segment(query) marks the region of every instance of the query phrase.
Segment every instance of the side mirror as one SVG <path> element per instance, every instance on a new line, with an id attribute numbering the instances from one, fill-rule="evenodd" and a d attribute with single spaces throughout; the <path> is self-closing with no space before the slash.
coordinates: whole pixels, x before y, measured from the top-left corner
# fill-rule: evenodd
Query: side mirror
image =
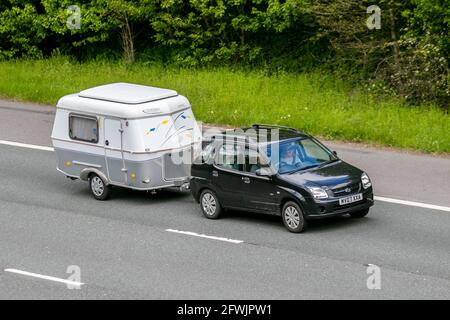
<path id="1" fill-rule="evenodd" d="M 336 151 L 332 151 L 333 154 L 337 157 L 338 157 L 338 155 Z"/>
<path id="2" fill-rule="evenodd" d="M 269 177 L 272 176 L 272 172 L 269 167 L 262 167 L 264 168 L 257 169 L 255 172 L 257 176 L 265 176 Z"/>

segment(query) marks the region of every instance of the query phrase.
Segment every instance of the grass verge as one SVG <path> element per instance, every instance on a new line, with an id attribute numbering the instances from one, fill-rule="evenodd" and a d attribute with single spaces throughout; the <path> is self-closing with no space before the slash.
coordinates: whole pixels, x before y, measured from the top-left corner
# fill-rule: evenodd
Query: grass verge
<path id="1" fill-rule="evenodd" d="M 63 57 L 59 57 L 46 60 L 21 60 L 0 62 L 0 96 L 54 105 L 61 96 L 97 85 L 114 82 L 129 82 L 171 88 L 188 97 L 198 120 L 209 123 L 241 126 L 256 123 L 270 123 L 292 126 L 327 139 L 336 139 L 380 144 L 393 147 L 410 148 L 426 152 L 443 153 L 450 153 L 450 115 L 433 106 L 411 107 L 403 105 L 398 99 L 388 97 L 378 101 L 374 98 L 354 88 L 350 88 L 344 83 L 318 73 L 298 74 L 285 74 L 269 77 L 258 71 L 234 71 L 227 68 L 209 69 L 183 69 L 138 63 L 130 67 L 119 63 L 103 61 L 97 62 L 75 63 Z"/>

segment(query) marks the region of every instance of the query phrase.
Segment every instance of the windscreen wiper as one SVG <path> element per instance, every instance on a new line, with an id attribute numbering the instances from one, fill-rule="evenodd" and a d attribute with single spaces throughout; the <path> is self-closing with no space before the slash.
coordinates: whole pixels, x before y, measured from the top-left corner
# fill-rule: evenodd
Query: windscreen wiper
<path id="1" fill-rule="evenodd" d="M 340 160 L 341 159 L 334 159 L 327 161 L 322 163 L 322 164 L 319 165 L 319 167 L 322 167 L 326 165 Z"/>
<path id="2" fill-rule="evenodd" d="M 291 174 L 292 174 L 296 172 L 305 170 L 313 168 L 320 166 L 316 164 L 314 165 L 312 165 L 304 167 L 294 170 L 288 173 Z"/>

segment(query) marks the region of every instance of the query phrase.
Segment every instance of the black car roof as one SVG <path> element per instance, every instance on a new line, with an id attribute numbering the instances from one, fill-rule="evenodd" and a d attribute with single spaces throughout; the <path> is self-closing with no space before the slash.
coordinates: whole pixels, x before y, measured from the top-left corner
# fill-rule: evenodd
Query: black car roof
<path id="1" fill-rule="evenodd" d="M 215 139 L 219 139 L 228 140 L 232 139 L 255 144 L 263 143 L 263 144 L 276 142 L 299 138 L 306 138 L 310 136 L 307 134 L 297 130 L 298 129 L 281 126 L 269 125 L 264 125 L 256 124 L 250 127 L 241 128 L 223 131 L 220 133 L 210 138 Z"/>

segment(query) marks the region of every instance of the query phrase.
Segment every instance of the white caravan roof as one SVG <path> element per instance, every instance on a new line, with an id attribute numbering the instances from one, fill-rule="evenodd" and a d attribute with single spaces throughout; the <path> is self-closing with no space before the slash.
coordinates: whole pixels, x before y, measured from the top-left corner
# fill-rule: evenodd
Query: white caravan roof
<path id="1" fill-rule="evenodd" d="M 168 114 L 190 107 L 189 101 L 183 96 L 179 95 L 176 91 L 167 89 L 126 83 L 113 83 L 88 89 L 76 94 L 69 95 L 62 98 L 58 101 L 57 107 L 83 113 L 98 114 L 122 118 L 137 118 Z"/>
<path id="2" fill-rule="evenodd" d="M 176 96 L 179 94 L 176 91 L 167 89 L 124 83 L 115 83 L 96 87 L 82 91 L 78 95 L 81 97 L 127 104 L 139 104 Z"/>

